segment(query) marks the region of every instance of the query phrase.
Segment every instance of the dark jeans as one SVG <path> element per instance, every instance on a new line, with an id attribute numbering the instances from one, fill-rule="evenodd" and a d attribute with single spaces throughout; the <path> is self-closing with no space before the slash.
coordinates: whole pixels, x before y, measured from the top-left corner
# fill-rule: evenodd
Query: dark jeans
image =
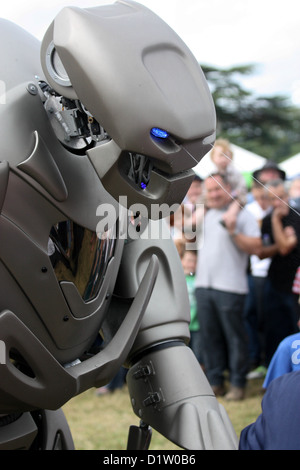
<path id="1" fill-rule="evenodd" d="M 246 297 L 244 311 L 244 318 L 247 334 L 249 341 L 249 356 L 250 362 L 253 366 L 257 366 L 264 364 L 265 356 L 265 324 L 264 301 L 264 293 L 266 278 L 262 277 L 255 277 L 249 274 L 248 278 L 249 292 Z"/>
<path id="2" fill-rule="evenodd" d="M 121 367 L 116 375 L 112 380 L 107 386 L 109 389 L 109 390 L 113 391 L 117 389 L 122 388 L 126 381 L 127 369 L 123 367 Z"/>
<path id="3" fill-rule="evenodd" d="M 298 296 L 296 294 L 283 292 L 274 287 L 268 278 L 265 285 L 265 295 L 264 299 L 265 319 L 266 347 L 266 363 L 268 365 L 280 342 L 287 336 L 299 332 L 299 329 L 297 323 L 299 318 L 298 314 L 297 303 Z"/>
<path id="4" fill-rule="evenodd" d="M 196 293 L 198 318 L 199 318 L 203 352 L 204 366 L 207 377 L 211 385 L 222 385 L 224 380 L 224 371 L 229 369 L 230 377 L 230 382 L 233 386 L 240 387 L 244 387 L 246 383 L 246 376 L 248 369 L 248 350 L 247 337 L 243 320 L 243 315 L 245 295 L 230 293 L 213 289 L 201 288 L 197 288 Z"/>
<path id="5" fill-rule="evenodd" d="M 201 334 L 200 330 L 196 330 L 198 331 L 190 331 L 190 340 L 189 347 L 191 348 L 195 355 L 197 359 L 200 364 L 203 364 L 202 343 L 201 345 Z"/>

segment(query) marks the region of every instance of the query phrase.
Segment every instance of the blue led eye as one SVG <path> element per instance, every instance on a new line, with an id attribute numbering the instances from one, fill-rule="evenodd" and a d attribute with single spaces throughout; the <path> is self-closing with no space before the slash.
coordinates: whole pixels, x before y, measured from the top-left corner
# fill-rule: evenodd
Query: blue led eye
<path id="1" fill-rule="evenodd" d="M 140 184 L 141 189 L 145 189 L 147 187 L 146 183 L 143 182 L 141 183 Z"/>
<path id="2" fill-rule="evenodd" d="M 166 131 L 156 127 L 153 127 L 150 132 L 154 137 L 163 139 L 167 139 L 169 137 L 169 133 Z"/>

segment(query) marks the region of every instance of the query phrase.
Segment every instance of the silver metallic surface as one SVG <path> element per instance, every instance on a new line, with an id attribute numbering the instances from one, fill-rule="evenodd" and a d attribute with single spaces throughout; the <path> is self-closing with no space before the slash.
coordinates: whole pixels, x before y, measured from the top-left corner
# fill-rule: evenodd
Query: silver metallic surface
<path id="1" fill-rule="evenodd" d="M 49 27 L 42 44 L 16 25 L 0 19 L 0 45 L 1 79 L 5 85 L 5 95 L 0 104 L 0 339 L 5 346 L 4 363 L 0 365 L 0 448 L 74 448 L 66 421 L 57 410 L 73 397 L 90 388 L 108 383 L 123 364 L 130 368 L 129 377 L 130 392 L 134 401 L 141 403 L 134 411 L 145 416 L 149 422 L 177 444 L 189 448 L 235 448 L 232 430 L 187 345 L 189 338 L 189 304 L 180 261 L 172 241 L 167 236 L 165 223 L 158 220 L 143 219 L 143 230 L 139 231 L 130 222 L 139 210 L 128 212 L 133 204 L 143 205 L 150 218 L 153 204 L 181 202 L 193 178 L 193 167 L 209 149 L 214 140 L 216 121 L 212 98 L 200 67 L 186 46 L 168 26 L 149 10 L 134 2 L 121 0 L 111 5 L 87 9 L 64 8 Z M 135 377 L 138 368 L 154 364 L 155 373 L 153 397 Z M 176 374 L 186 362 L 191 382 L 188 386 Z M 182 359 L 176 366 L 173 345 L 181 343 Z M 199 408 L 212 418 L 208 429 L 203 420 Z M 167 131 L 162 139 L 150 131 L 155 127 Z M 190 438 L 189 423 L 200 429 Z M 34 425 L 39 415 L 45 425 L 38 429 Z M 162 406 L 163 396 L 168 406 Z M 161 359 L 155 364 L 157 353 Z"/>

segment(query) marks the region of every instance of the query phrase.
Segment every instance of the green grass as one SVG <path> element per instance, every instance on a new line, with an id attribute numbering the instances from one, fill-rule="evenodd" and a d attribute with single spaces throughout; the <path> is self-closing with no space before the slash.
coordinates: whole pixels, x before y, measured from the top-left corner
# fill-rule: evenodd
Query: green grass
<path id="1" fill-rule="evenodd" d="M 73 437 L 76 450 L 126 450 L 129 426 L 132 425 L 139 425 L 139 418 L 133 413 L 126 385 L 122 390 L 118 390 L 113 393 L 100 396 L 95 395 L 95 389 L 90 390 L 74 398 L 63 407 L 64 412 L 68 421 Z M 238 436 L 243 428 L 255 420 L 261 411 L 261 403 L 262 395 L 261 388 L 262 380 L 254 380 L 248 382 L 246 397 L 243 401 L 235 402 L 228 402 L 219 398 L 219 402 L 223 404 Z M 179 448 L 169 441 L 153 429 L 151 442 L 150 446 L 150 450 L 175 450 Z"/>

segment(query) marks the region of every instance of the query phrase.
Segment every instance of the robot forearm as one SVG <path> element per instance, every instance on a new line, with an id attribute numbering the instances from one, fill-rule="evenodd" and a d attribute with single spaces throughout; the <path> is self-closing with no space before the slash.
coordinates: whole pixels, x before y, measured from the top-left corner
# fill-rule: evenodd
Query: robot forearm
<path id="1" fill-rule="evenodd" d="M 133 410 L 142 420 L 181 447 L 189 449 L 234 449 L 237 445 L 237 438 L 225 411 L 218 403 L 197 360 L 187 344 L 189 339 L 189 305 L 185 280 L 178 254 L 164 222 L 150 222 L 148 228 L 151 232 L 152 239 L 146 237 L 131 242 L 126 245 L 121 271 L 124 282 L 123 286 L 132 296 L 152 252 L 159 258 L 159 271 L 156 283 L 142 322 L 141 327 L 129 357 L 130 367 L 127 379 Z"/>
<path id="2" fill-rule="evenodd" d="M 175 342 L 164 343 L 157 347 L 149 350 L 147 354 L 137 361 L 127 374 L 127 379 L 133 410 L 141 419 L 177 445 L 186 449 L 237 449 L 237 438 L 225 410 L 217 401 L 196 358 L 188 346 Z"/>

